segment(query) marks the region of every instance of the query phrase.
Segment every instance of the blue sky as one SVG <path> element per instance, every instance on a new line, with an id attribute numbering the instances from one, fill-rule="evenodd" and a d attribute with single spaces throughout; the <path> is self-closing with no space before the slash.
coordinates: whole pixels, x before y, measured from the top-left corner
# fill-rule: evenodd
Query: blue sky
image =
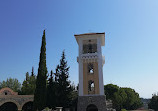
<path id="1" fill-rule="evenodd" d="M 74 37 L 74 34 L 78 34 L 96 32 L 106 32 L 105 47 L 102 48 L 103 55 L 105 55 L 105 64 L 103 68 L 104 78 L 104 84 L 112 83 L 124 87 L 130 87 L 134 89 L 139 93 L 141 97 L 148 98 L 152 96 L 152 93 L 158 92 L 158 51 L 158 1 L 156 0 L 149 1 L 149 0 L 83 0 L 46 0 L 48 1 L 40 0 L 29 1 L 19 0 L 1 0 L 0 3 L 0 81 L 5 80 L 10 77 L 16 78 L 21 82 L 24 80 L 26 71 L 30 72 L 33 65 L 35 69 L 35 73 L 37 73 L 39 58 L 42 35 L 44 29 L 46 29 L 47 51 L 47 63 L 48 71 L 52 70 L 54 71 L 60 59 L 62 51 L 65 49 L 66 55 L 70 69 L 70 80 L 77 84 L 78 82 L 78 64 L 76 60 L 78 53 L 78 46 Z"/>

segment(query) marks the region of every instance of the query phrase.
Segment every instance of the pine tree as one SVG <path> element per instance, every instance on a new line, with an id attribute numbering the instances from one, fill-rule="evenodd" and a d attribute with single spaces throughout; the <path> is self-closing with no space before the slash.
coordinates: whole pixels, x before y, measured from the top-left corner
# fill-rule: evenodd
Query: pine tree
<path id="1" fill-rule="evenodd" d="M 32 70 L 31 75 L 29 79 L 29 84 L 30 94 L 34 94 L 35 93 L 36 83 L 36 75 L 34 73 L 34 67 L 32 67 Z"/>
<path id="2" fill-rule="evenodd" d="M 45 108 L 46 104 L 46 84 L 47 74 L 46 59 L 46 42 L 45 33 L 45 29 L 43 32 L 42 43 L 40 53 L 40 58 L 38 72 L 36 83 L 36 87 L 34 97 L 34 105 L 33 103 L 34 107 L 34 111 L 38 110 L 42 111 L 41 110 Z"/>
<path id="3" fill-rule="evenodd" d="M 31 77 L 32 76 L 34 76 L 34 67 L 32 67 Z"/>
<path id="4" fill-rule="evenodd" d="M 56 91 L 57 85 L 53 77 L 53 74 L 54 76 L 52 69 L 51 71 L 50 78 L 48 80 L 47 93 L 47 100 L 46 104 L 47 102 L 47 107 L 54 109 L 55 109 L 56 103 L 56 98 L 57 100 L 56 95 Z"/>
<path id="5" fill-rule="evenodd" d="M 61 58 L 60 63 L 61 64 L 57 65 L 56 72 L 56 80 L 58 84 L 57 93 L 58 91 L 57 95 L 58 93 L 57 98 L 58 98 L 57 101 L 57 105 L 60 106 L 64 107 L 68 107 L 71 99 L 70 96 L 70 95 L 72 91 L 71 84 L 70 86 L 70 81 L 68 80 L 69 76 L 69 68 L 67 64 L 67 62 L 65 56 L 65 52 L 63 51 Z"/>
<path id="6" fill-rule="evenodd" d="M 24 94 L 28 95 L 29 91 L 29 72 L 27 72 L 25 76 L 26 76 L 26 79 L 23 81 L 21 90 L 22 92 L 22 94 Z"/>
<path id="7" fill-rule="evenodd" d="M 22 84 L 21 93 L 21 94 L 28 95 L 33 95 L 35 91 L 36 85 L 36 76 L 34 75 L 34 71 L 32 66 L 32 71 L 30 76 L 28 72 L 26 73 L 26 77 Z"/>

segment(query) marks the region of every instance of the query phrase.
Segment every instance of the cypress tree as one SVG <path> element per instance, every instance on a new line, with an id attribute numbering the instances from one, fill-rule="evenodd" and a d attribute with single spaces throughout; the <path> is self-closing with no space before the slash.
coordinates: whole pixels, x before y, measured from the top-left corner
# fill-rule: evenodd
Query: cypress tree
<path id="1" fill-rule="evenodd" d="M 40 111 L 45 108 L 46 104 L 46 84 L 47 74 L 46 59 L 46 42 L 45 33 L 45 29 L 43 32 L 42 43 L 40 52 L 40 56 L 39 65 L 37 78 L 36 83 L 36 87 L 34 97 L 34 105 L 33 103 L 34 107 L 34 111 L 38 110 Z"/>

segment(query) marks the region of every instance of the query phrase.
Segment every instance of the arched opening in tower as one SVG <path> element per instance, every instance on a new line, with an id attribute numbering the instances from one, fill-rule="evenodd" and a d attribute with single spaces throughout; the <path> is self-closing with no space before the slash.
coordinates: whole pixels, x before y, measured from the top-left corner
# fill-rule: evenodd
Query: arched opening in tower
<path id="1" fill-rule="evenodd" d="M 94 81 L 90 80 L 88 83 L 88 93 L 91 94 L 95 94 L 95 86 Z"/>
<path id="2" fill-rule="evenodd" d="M 11 102 L 8 102 L 4 103 L 4 104 L 0 106 L 0 111 L 18 111 L 17 105 L 15 103 Z"/>
<path id="3" fill-rule="evenodd" d="M 33 102 L 30 101 L 30 102 L 25 103 L 22 108 L 22 111 L 33 111 Z"/>
<path id="4" fill-rule="evenodd" d="M 92 63 L 89 63 L 88 66 L 88 72 L 89 74 L 93 74 L 94 72 L 94 67 Z"/>
<path id="5" fill-rule="evenodd" d="M 98 108 L 95 106 L 97 105 L 91 104 L 87 106 L 86 111 L 98 111 Z"/>

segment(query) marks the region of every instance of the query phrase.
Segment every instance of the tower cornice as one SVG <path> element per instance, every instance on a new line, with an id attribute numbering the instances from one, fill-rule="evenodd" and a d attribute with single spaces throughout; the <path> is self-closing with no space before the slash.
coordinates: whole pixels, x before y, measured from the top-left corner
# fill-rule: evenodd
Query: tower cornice
<path id="1" fill-rule="evenodd" d="M 101 39 L 101 46 L 105 46 L 105 32 L 101 33 L 90 33 L 80 34 L 76 34 L 74 35 L 78 44 L 79 44 L 79 39 L 85 40 L 90 39 L 102 38 Z"/>

